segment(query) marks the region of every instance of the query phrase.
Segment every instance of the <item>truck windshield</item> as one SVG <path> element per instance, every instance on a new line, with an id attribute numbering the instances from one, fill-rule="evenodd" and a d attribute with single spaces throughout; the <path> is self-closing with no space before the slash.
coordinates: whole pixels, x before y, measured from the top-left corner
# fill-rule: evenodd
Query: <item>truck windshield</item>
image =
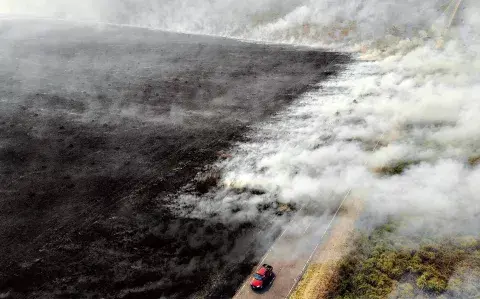
<path id="1" fill-rule="evenodd" d="M 254 274 L 253 277 L 258 280 L 263 280 L 263 276 L 262 276 L 258 274 Z"/>

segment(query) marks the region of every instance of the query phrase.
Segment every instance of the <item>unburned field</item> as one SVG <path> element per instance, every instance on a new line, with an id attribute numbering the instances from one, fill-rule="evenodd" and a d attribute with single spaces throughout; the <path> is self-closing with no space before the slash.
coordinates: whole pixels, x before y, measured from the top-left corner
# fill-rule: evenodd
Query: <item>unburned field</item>
<path id="1" fill-rule="evenodd" d="M 359 234 L 355 239 L 354 244 L 350 252 L 338 265 L 338 274 L 334 278 L 328 298 L 463 298 L 476 296 L 480 291 L 480 243 L 477 236 L 431 238 L 399 236 L 396 232 L 396 225 L 392 222 L 376 228 L 371 234 Z"/>

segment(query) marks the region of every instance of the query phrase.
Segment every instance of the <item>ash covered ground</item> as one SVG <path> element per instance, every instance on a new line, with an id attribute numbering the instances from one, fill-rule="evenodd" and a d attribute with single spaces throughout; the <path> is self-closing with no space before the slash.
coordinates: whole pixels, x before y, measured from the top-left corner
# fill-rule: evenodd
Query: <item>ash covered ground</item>
<path id="1" fill-rule="evenodd" d="M 225 39 L 170 33 L 125 27 L 73 25 L 62 22 L 2 20 L 0 24 L 0 158 L 0 294 L 7 298 L 161 298 L 188 298 L 200 293 L 207 297 L 224 298 L 231 296 L 259 258 L 254 255 L 238 256 L 235 250 L 241 242 L 255 232 L 255 223 L 233 224 L 175 217 L 165 206 L 179 189 L 192 180 L 201 169 L 218 158 L 218 151 L 227 149 L 244 134 L 250 124 L 264 119 L 293 101 L 295 97 L 326 77 L 334 75 L 338 66 L 330 66 L 327 72 L 321 69 L 337 57 L 335 64 L 345 63 L 348 58 L 337 53 L 270 45 L 250 44 Z M 212 291 L 205 292 L 212 276 L 229 277 Z"/>

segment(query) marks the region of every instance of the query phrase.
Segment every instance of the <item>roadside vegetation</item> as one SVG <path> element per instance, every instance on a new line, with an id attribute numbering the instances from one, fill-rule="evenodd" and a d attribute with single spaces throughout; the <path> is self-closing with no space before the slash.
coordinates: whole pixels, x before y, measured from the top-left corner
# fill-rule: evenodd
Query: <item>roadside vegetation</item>
<path id="1" fill-rule="evenodd" d="M 475 166 L 480 164 L 480 155 L 478 156 L 473 156 L 468 159 L 468 162 L 471 166 Z"/>
<path id="2" fill-rule="evenodd" d="M 404 237 L 399 237 L 395 234 L 396 226 L 392 221 L 374 230 L 370 235 L 360 234 L 355 238 L 352 250 L 339 264 L 338 276 L 334 280 L 328 298 L 342 299 L 359 298 L 462 298 L 469 297 L 473 298 L 480 293 L 480 243 L 478 237 L 463 237 L 422 240 L 419 246 L 415 239 Z"/>

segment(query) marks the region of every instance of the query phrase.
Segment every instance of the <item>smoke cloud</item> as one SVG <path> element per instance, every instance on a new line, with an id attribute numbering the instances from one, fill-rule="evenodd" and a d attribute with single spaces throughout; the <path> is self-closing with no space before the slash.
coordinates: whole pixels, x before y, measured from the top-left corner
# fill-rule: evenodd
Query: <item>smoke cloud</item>
<path id="1" fill-rule="evenodd" d="M 249 142 L 241 144 L 232 152 L 233 158 L 218 165 L 223 171 L 223 180 L 227 187 L 265 190 L 265 195 L 211 195 L 217 200 L 198 203 L 194 215 L 217 214 L 231 210 L 232 202 L 236 207 L 243 206 L 241 219 L 254 219 L 257 212 L 253 207 L 261 203 L 290 203 L 299 206 L 311 200 L 321 209 L 333 209 L 348 190 L 359 193 L 366 202 L 366 210 L 369 226 L 381 222 L 390 214 L 416 218 L 422 215 L 422 220 L 410 223 L 403 229 L 413 232 L 425 229 L 435 234 L 470 233 L 479 229 L 477 223 L 479 191 L 475 184 L 480 174 L 478 166 L 480 133 L 478 92 L 480 88 L 479 67 L 479 24 L 476 18 L 480 9 L 478 2 L 468 1 L 463 3 L 442 48 L 438 46 L 438 40 L 452 7 L 448 10 L 437 1 L 408 1 L 400 4 L 376 1 L 365 4 L 353 1 L 334 4 L 326 1 L 301 2 L 287 13 L 264 22 L 250 23 L 241 34 L 232 29 L 230 35 L 252 39 L 299 43 L 333 45 L 351 49 L 352 45 L 367 45 L 357 62 L 347 68 L 341 76 L 326 83 L 319 84 L 319 91 L 305 94 L 296 104 L 272 119 L 255 127 Z M 354 23 L 341 39 L 331 39 L 311 29 L 322 30 L 336 28 L 341 35 L 342 19 Z M 242 16 L 225 22 L 225 28 L 235 27 L 249 15 L 239 8 L 238 14 Z M 225 34 L 208 29 L 204 25 L 205 33 Z M 225 219 L 235 219 L 230 212 L 225 212 Z M 215 16 L 206 22 L 214 22 Z M 304 31 L 305 24 L 310 28 Z"/>

